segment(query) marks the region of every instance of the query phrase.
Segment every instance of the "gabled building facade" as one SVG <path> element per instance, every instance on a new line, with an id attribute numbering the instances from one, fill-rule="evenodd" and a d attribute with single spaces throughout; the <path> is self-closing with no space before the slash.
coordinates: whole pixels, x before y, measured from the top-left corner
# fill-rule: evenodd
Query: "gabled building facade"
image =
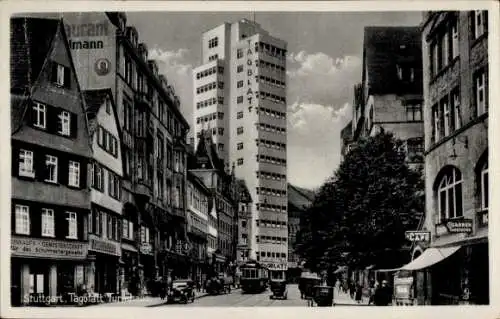
<path id="1" fill-rule="evenodd" d="M 62 21 L 32 18 L 11 18 L 11 58 L 10 62 L 11 82 L 11 109 L 12 191 L 11 204 L 12 208 L 11 267 L 11 300 L 13 305 L 45 303 L 43 297 L 49 297 L 56 303 L 89 283 L 84 274 L 90 265 L 87 254 L 89 248 L 87 232 L 90 207 L 90 193 L 87 181 L 87 169 L 92 153 L 87 127 L 84 98 L 80 89 Z"/>
<path id="2" fill-rule="evenodd" d="M 121 134 L 121 155 L 123 159 L 123 172 L 121 200 L 123 204 L 121 234 L 123 273 L 123 292 L 140 295 L 152 293 L 157 277 L 167 277 L 177 270 L 188 269 L 189 247 L 186 228 L 186 177 L 186 136 L 189 126 L 179 110 L 180 104 L 173 88 L 159 72 L 157 63 L 149 58 L 147 44 L 139 42 L 139 35 L 135 27 L 127 24 L 126 13 L 87 12 L 83 13 L 65 13 L 64 18 L 73 59 L 78 62 L 78 76 L 85 90 L 111 89 L 117 110 L 119 127 Z"/>
<path id="3" fill-rule="evenodd" d="M 209 232 L 209 213 L 211 194 L 210 190 L 206 187 L 201 179 L 188 170 L 188 176 L 187 180 L 188 184 L 188 192 L 187 196 L 188 200 L 187 230 L 192 250 L 191 255 L 191 270 L 190 277 L 197 282 L 205 282 L 206 278 L 208 263 L 208 253 L 207 249 Z"/>
<path id="4" fill-rule="evenodd" d="M 252 198 L 244 180 L 238 178 L 236 181 L 235 205 L 237 208 L 237 214 L 235 214 L 235 223 L 234 221 L 235 228 L 233 241 L 235 244 L 236 251 L 235 256 L 236 265 L 240 265 L 250 260 L 251 243 L 250 239 L 252 235 L 251 223 L 252 213 Z"/>
<path id="5" fill-rule="evenodd" d="M 189 170 L 193 174 L 202 180 L 204 184 L 211 192 L 211 197 L 209 201 L 208 245 L 207 248 L 210 266 L 209 277 L 215 273 L 234 271 L 235 250 L 234 233 L 237 230 L 234 224 L 236 209 L 233 196 L 234 192 L 234 178 L 225 172 L 223 161 L 218 157 L 215 144 L 213 142 L 211 132 L 203 132 L 203 138 L 198 139 L 198 143 L 196 149 L 194 159 Z"/>
<path id="6" fill-rule="evenodd" d="M 89 241 L 89 259 L 95 259 L 90 265 L 88 274 L 90 283 L 89 290 L 103 294 L 109 293 L 121 294 L 123 279 L 123 270 L 121 258 L 122 217 L 123 205 L 121 199 L 123 171 L 121 145 L 121 135 L 115 103 L 110 89 L 83 91 L 87 107 L 86 112 L 89 123 L 89 133 L 92 143 L 93 155 L 89 170 L 89 182 L 91 189 L 91 208 L 88 225 Z"/>
<path id="7" fill-rule="evenodd" d="M 363 65 L 362 82 L 354 87 L 353 115 L 352 120 L 342 131 L 343 149 L 343 155 L 352 147 L 359 138 L 375 134 L 381 129 L 393 133 L 395 137 L 403 141 L 405 146 L 409 165 L 416 168 L 423 165 L 423 139 L 424 135 L 422 105 L 423 101 L 422 90 L 422 56 L 420 36 L 420 31 L 418 27 L 365 27 L 363 49 Z M 350 127 L 351 135 L 347 134 Z"/>

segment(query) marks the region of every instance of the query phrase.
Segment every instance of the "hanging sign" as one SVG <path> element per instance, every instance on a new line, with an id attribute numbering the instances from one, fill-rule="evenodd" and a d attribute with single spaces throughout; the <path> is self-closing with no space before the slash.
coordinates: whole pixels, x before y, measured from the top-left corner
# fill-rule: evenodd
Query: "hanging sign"
<path id="1" fill-rule="evenodd" d="M 430 232 L 426 231 L 406 231 L 405 234 L 406 239 L 412 242 L 430 242 L 430 236 L 431 236 Z"/>

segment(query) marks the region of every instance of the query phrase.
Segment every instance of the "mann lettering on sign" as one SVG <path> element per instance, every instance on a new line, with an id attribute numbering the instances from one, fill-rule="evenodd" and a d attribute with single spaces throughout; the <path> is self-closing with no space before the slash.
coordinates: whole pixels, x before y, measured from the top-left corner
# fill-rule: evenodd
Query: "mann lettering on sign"
<path id="1" fill-rule="evenodd" d="M 71 50 L 92 49 L 104 49 L 104 41 L 96 39 L 76 40 L 71 40 L 75 38 L 102 37 L 108 37 L 108 23 L 102 22 L 100 23 L 92 23 L 72 25 L 66 25 L 65 27 L 67 35 L 69 39 L 69 45 Z"/>

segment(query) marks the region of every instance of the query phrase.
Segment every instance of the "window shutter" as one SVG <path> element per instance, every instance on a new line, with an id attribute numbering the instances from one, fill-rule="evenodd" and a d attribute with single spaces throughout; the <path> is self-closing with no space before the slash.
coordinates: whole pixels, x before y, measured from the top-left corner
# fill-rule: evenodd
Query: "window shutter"
<path id="1" fill-rule="evenodd" d="M 33 151 L 33 159 L 35 175 L 35 179 L 39 181 L 44 181 L 44 180 L 47 176 L 47 171 L 45 163 L 45 154 L 38 152 Z"/>
<path id="2" fill-rule="evenodd" d="M 78 124 L 77 122 L 78 118 L 76 114 L 72 113 L 70 113 L 70 135 L 72 138 L 76 138 L 77 136 L 77 132 L 78 132 L 77 128 Z"/>
<path id="3" fill-rule="evenodd" d="M 11 153 L 12 158 L 11 162 L 12 168 L 12 176 L 17 177 L 19 176 L 19 166 L 20 160 L 19 155 L 19 148 L 17 147 L 12 146 Z"/>
<path id="4" fill-rule="evenodd" d="M 68 229 L 67 225 L 66 216 L 64 211 L 55 211 L 54 222 L 55 234 L 57 238 L 64 238 L 67 234 L 67 229 Z"/>
<path id="5" fill-rule="evenodd" d="M 69 166 L 68 158 L 67 157 L 63 155 L 58 158 L 58 175 L 59 183 L 62 185 L 66 185 L 68 184 Z"/>
<path id="6" fill-rule="evenodd" d="M 64 67 L 64 86 L 69 89 L 70 87 L 71 89 L 71 69 L 68 67 Z"/>
<path id="7" fill-rule="evenodd" d="M 84 189 L 88 188 L 87 182 L 88 178 L 89 171 L 86 169 L 85 168 L 89 166 L 87 162 L 81 162 L 80 165 L 80 188 Z"/>
<path id="8" fill-rule="evenodd" d="M 58 82 L 57 81 L 57 68 L 58 64 L 56 62 L 52 62 L 51 64 L 50 81 L 54 83 Z"/>
<path id="9" fill-rule="evenodd" d="M 59 109 L 51 105 L 46 105 L 46 113 L 47 111 L 46 118 L 46 122 L 47 120 L 46 127 L 48 132 L 51 133 L 55 133 L 59 131 L 61 123 L 60 125 L 58 114 L 59 116 Z"/>
<path id="10" fill-rule="evenodd" d="M 41 236 L 42 230 L 42 219 L 41 214 L 42 216 L 41 210 L 40 208 L 32 206 L 30 206 L 29 209 L 29 214 L 30 224 L 29 229 L 31 237 L 32 236 L 37 237 Z"/>
<path id="11" fill-rule="evenodd" d="M 485 32 L 488 32 L 488 12 L 486 9 L 483 14 L 483 18 L 484 28 Z"/>

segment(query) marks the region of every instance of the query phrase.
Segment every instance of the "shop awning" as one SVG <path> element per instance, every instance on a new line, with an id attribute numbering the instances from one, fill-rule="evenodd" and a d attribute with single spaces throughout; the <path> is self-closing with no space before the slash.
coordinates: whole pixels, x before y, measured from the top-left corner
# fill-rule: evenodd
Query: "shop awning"
<path id="1" fill-rule="evenodd" d="M 461 246 L 453 246 L 449 247 L 442 247 L 438 248 L 434 247 L 426 249 L 421 255 L 406 265 L 399 268 L 387 269 L 377 269 L 376 272 L 394 272 L 402 270 L 410 271 L 423 269 L 431 266 L 447 258 L 453 254 L 461 248 Z"/>
<path id="2" fill-rule="evenodd" d="M 435 264 L 447 258 L 453 254 L 461 248 L 461 246 L 450 246 L 452 247 L 434 248 L 434 247 L 426 249 L 421 255 L 408 264 L 400 268 L 400 270 L 418 270 L 426 268 Z"/>

